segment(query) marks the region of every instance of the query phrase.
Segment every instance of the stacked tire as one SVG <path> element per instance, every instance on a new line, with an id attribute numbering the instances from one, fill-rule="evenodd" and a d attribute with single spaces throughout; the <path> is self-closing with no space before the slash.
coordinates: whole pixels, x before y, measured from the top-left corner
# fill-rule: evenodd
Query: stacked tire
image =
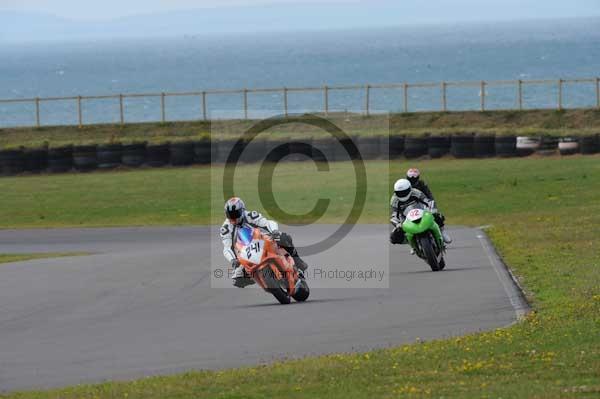
<path id="1" fill-rule="evenodd" d="M 425 137 L 407 136 L 405 140 L 405 144 L 404 153 L 406 158 L 411 159 L 418 158 L 424 156 L 428 154 L 428 139 Z"/>
<path id="2" fill-rule="evenodd" d="M 166 165 L 170 162 L 170 152 L 169 143 L 162 144 L 148 144 L 146 147 L 146 164 L 152 167 L 162 167 Z"/>
<path id="3" fill-rule="evenodd" d="M 84 172 L 88 172 L 93 170 L 97 168 L 98 164 L 97 153 L 97 145 L 83 145 L 81 146 L 75 146 L 73 150 L 73 163 L 74 167 L 77 171 Z"/>
<path id="4" fill-rule="evenodd" d="M 582 136 L 580 140 L 580 153 L 590 155 L 600 152 L 600 139 L 598 135 L 590 135 L 588 136 Z"/>
<path id="5" fill-rule="evenodd" d="M 24 154 L 25 171 L 32 173 L 40 173 L 44 172 L 47 168 L 47 150 L 42 148 L 25 149 Z"/>
<path id="6" fill-rule="evenodd" d="M 516 137 L 512 135 L 500 136 L 496 135 L 495 138 L 495 150 L 496 156 L 505 158 L 509 157 L 513 157 L 517 156 Z"/>
<path id="7" fill-rule="evenodd" d="M 110 144 L 104 144 L 98 145 L 97 150 L 97 158 L 98 168 L 103 170 L 107 170 L 116 168 L 121 165 L 122 149 L 122 145 L 119 143 L 112 143 Z"/>
<path id="8" fill-rule="evenodd" d="M 559 138 L 555 136 L 542 136 L 540 140 L 540 144 L 537 152 L 539 155 L 548 156 L 555 155 L 558 149 L 559 145 Z"/>
<path id="9" fill-rule="evenodd" d="M 516 145 L 517 155 L 522 157 L 531 155 L 537 151 L 540 147 L 541 141 L 539 137 L 519 136 L 516 139 Z"/>
<path id="10" fill-rule="evenodd" d="M 146 163 L 146 143 L 134 143 L 130 144 L 126 144 L 122 146 L 121 163 L 125 166 L 132 168 L 136 168 L 141 166 Z"/>
<path id="11" fill-rule="evenodd" d="M 475 135 L 473 139 L 473 153 L 476 158 L 487 158 L 496 156 L 495 140 L 495 136 L 487 134 L 481 134 L 479 135 Z"/>
<path id="12" fill-rule="evenodd" d="M 474 135 L 470 134 L 464 135 L 453 135 L 451 139 L 451 154 L 456 158 L 470 158 L 474 157 Z"/>
<path id="13" fill-rule="evenodd" d="M 380 137 L 359 137 L 356 141 L 358 149 L 363 160 L 370 160 L 377 159 L 383 157 L 387 158 L 387 154 L 383 153 L 387 151 L 382 151 L 380 144 Z"/>
<path id="14" fill-rule="evenodd" d="M 170 164 L 174 166 L 188 166 L 194 163 L 196 157 L 195 146 L 194 142 L 188 141 L 183 142 L 174 142 L 170 144 Z"/>
<path id="15" fill-rule="evenodd" d="M 65 147 L 51 148 L 48 151 L 47 164 L 47 168 L 48 172 L 53 173 L 62 173 L 69 172 L 73 167 L 73 146 L 63 146 Z"/>
<path id="16" fill-rule="evenodd" d="M 405 141 L 405 137 L 403 136 L 394 135 L 389 137 L 388 147 L 389 155 L 389 159 L 397 159 L 401 157 L 404 153 Z"/>
<path id="17" fill-rule="evenodd" d="M 13 175 L 21 173 L 25 170 L 25 165 L 24 154 L 22 150 L 18 149 L 12 150 L 4 150 L 0 151 L 0 174 L 7 176 Z"/>
<path id="18" fill-rule="evenodd" d="M 574 137 L 564 137 L 559 140 L 558 146 L 560 154 L 564 156 L 567 155 L 571 155 L 575 154 L 579 152 L 579 140 Z"/>
<path id="19" fill-rule="evenodd" d="M 428 154 L 431 158 L 435 159 L 436 158 L 440 158 L 446 155 L 450 152 L 450 146 L 451 142 L 449 136 L 436 135 L 432 135 L 428 137 Z"/>

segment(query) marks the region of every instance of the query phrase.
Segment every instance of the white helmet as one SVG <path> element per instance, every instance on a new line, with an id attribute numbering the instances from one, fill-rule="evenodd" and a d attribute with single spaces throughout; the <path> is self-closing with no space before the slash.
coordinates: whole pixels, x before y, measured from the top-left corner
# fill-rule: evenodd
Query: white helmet
<path id="1" fill-rule="evenodd" d="M 408 179 L 398 179 L 394 185 L 394 191 L 397 197 L 403 202 L 407 201 L 410 197 L 412 190 L 412 186 Z"/>

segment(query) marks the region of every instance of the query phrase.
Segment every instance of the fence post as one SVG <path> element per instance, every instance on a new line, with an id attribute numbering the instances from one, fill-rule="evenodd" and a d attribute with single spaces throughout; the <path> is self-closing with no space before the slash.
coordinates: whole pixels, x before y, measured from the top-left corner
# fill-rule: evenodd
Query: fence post
<path id="1" fill-rule="evenodd" d="M 563 94 L 562 96 L 563 90 L 563 81 L 564 80 L 560 79 L 558 81 L 558 110 L 562 110 L 563 108 Z"/>
<path id="2" fill-rule="evenodd" d="M 202 94 L 202 106 L 203 120 L 206 121 L 207 119 L 207 112 L 206 95 L 206 91 L 203 91 Z"/>
<path id="3" fill-rule="evenodd" d="M 83 124 L 82 117 L 82 97 L 78 95 L 77 100 L 78 119 L 78 124 L 79 128 L 81 128 Z"/>
<path id="4" fill-rule="evenodd" d="M 244 119 L 248 120 L 248 89 L 245 88 L 243 92 L 243 99 L 244 115 Z"/>
<path id="5" fill-rule="evenodd" d="M 283 89 L 284 105 L 284 114 L 287 118 L 288 114 L 288 89 L 286 88 Z"/>
<path id="6" fill-rule="evenodd" d="M 445 112 L 447 111 L 447 86 L 446 82 L 442 82 L 441 86 L 442 92 L 442 111 Z"/>
<path id="7" fill-rule="evenodd" d="M 119 98 L 120 114 L 120 124 L 124 124 L 124 107 L 123 98 L 123 94 L 119 94 Z"/>
<path id="8" fill-rule="evenodd" d="M 486 97 L 485 89 L 486 85 L 485 81 L 481 81 L 480 88 L 481 106 L 481 111 L 485 111 L 485 95 Z"/>
<path id="9" fill-rule="evenodd" d="M 161 121 L 163 124 L 166 120 L 165 100 L 165 94 L 163 91 L 161 94 Z"/>
<path id="10" fill-rule="evenodd" d="M 324 111 L 327 116 L 329 112 L 329 87 L 326 85 L 325 84 L 323 91 L 324 89 Z"/>
<path id="11" fill-rule="evenodd" d="M 36 127 L 40 127 L 41 123 L 40 122 L 40 101 L 39 97 L 36 97 L 35 102 L 35 111 L 36 123 Z"/>
<path id="12" fill-rule="evenodd" d="M 370 114 L 370 85 L 367 84 L 365 88 L 366 91 L 365 96 L 365 112 L 366 116 L 369 116 Z"/>
<path id="13" fill-rule="evenodd" d="M 517 81 L 518 85 L 518 107 L 520 111 L 523 110 L 523 105 L 522 86 L 522 80 L 519 80 Z"/>
<path id="14" fill-rule="evenodd" d="M 408 85 L 409 84 L 405 83 L 403 85 L 403 108 L 405 113 L 409 112 L 408 111 Z"/>
<path id="15" fill-rule="evenodd" d="M 597 108 L 599 108 L 600 110 L 600 78 L 597 77 L 596 80 L 596 92 Z"/>

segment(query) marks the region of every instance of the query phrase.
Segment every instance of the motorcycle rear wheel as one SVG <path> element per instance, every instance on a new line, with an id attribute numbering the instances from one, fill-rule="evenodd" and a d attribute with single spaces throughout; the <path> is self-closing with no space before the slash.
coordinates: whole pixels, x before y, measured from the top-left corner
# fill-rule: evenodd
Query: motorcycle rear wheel
<path id="1" fill-rule="evenodd" d="M 433 272 L 441 270 L 438 263 L 437 257 L 432 239 L 432 237 L 428 234 L 418 237 L 420 247 L 425 257 L 425 259 Z"/>
<path id="2" fill-rule="evenodd" d="M 310 290 L 305 280 L 301 279 L 300 284 L 296 291 L 296 292 L 293 296 L 294 299 L 298 302 L 303 302 L 307 300 L 310 294 Z"/>

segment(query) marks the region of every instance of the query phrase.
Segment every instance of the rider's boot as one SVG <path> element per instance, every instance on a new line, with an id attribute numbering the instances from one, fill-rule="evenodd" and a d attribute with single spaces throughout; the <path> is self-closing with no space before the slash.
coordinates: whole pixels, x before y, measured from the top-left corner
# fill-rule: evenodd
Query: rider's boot
<path id="1" fill-rule="evenodd" d="M 445 228 L 440 228 L 441 232 L 444 243 L 448 244 L 452 243 L 452 238 L 445 232 Z"/>
<path id="2" fill-rule="evenodd" d="M 292 256 L 294 260 L 296 267 L 303 272 L 307 270 L 308 266 L 300 257 L 297 253 L 296 254 Z"/>

